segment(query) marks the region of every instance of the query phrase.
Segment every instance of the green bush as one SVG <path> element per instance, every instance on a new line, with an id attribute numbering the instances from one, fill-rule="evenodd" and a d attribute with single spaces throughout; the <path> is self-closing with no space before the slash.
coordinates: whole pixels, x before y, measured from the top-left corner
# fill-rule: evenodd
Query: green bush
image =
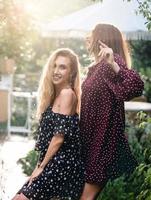
<path id="1" fill-rule="evenodd" d="M 143 71 L 142 74 L 144 74 L 142 77 L 142 78 L 144 82 L 144 95 L 147 99 L 148 102 L 151 102 L 151 70 L 147 70 L 148 74 L 149 75 L 145 75 L 145 71 L 144 73 Z"/>
<path id="2" fill-rule="evenodd" d="M 151 117 L 143 112 L 139 112 L 141 113 L 138 113 L 135 119 L 131 120 L 130 119 L 128 115 L 131 115 L 131 113 L 127 114 L 127 119 L 129 119 L 126 124 L 127 124 L 127 130 L 129 138 L 129 142 L 133 152 L 137 158 L 139 165 L 130 177 L 126 179 L 124 176 L 121 177 L 112 182 L 109 182 L 104 189 L 102 193 L 99 197 L 98 200 L 151 200 Z"/>
<path id="3" fill-rule="evenodd" d="M 31 150 L 27 155 L 26 157 L 22 158 L 21 157 L 18 161 L 18 163 L 22 165 L 23 172 L 27 175 L 30 176 L 33 171 L 37 163 L 38 159 L 38 154 L 35 150 Z"/>

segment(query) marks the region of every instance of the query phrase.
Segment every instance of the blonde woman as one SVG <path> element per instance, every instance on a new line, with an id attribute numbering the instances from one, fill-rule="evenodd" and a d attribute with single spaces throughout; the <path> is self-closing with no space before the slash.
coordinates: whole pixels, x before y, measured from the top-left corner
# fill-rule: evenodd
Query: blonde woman
<path id="1" fill-rule="evenodd" d="M 40 121 L 38 131 L 39 136 L 36 145 L 36 150 L 40 151 L 40 157 L 36 167 L 29 179 L 13 199 L 14 200 L 37 200 L 64 199 L 78 200 L 80 196 L 84 182 L 83 172 L 84 172 L 81 154 L 81 146 L 79 128 L 80 93 L 79 60 L 73 51 L 69 49 L 59 49 L 54 52 L 49 59 L 44 69 L 40 82 L 38 93 L 39 100 L 38 105 L 37 114 Z"/>
<path id="2" fill-rule="evenodd" d="M 80 128 L 83 144 L 83 153 L 86 166 L 85 184 L 83 193 L 80 200 L 92 200 L 96 199 L 99 193 L 109 180 L 113 180 L 123 174 L 131 174 L 137 165 L 137 162 L 131 152 L 126 138 L 124 134 L 125 122 L 124 101 L 128 101 L 134 97 L 141 95 L 143 90 L 143 83 L 138 74 L 134 70 L 130 69 L 130 57 L 126 43 L 120 31 L 112 25 L 108 24 L 97 24 L 87 41 L 87 47 L 90 54 L 94 59 L 94 62 L 90 68 L 86 78 L 82 85 L 81 111 L 80 120 Z"/>

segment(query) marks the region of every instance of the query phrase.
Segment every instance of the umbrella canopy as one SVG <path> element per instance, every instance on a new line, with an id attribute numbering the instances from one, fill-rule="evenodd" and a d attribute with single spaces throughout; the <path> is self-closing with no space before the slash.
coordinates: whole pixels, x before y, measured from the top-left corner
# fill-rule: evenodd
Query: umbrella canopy
<path id="1" fill-rule="evenodd" d="M 80 37 L 85 35 L 82 33 L 84 33 L 88 32 L 92 30 L 96 24 L 101 23 L 106 23 L 115 25 L 118 28 L 123 32 L 124 32 L 128 40 L 129 39 L 138 39 L 151 40 L 151 34 L 147 29 L 145 25 L 145 19 L 140 15 L 136 15 L 136 13 L 135 12 L 138 6 L 137 1 L 134 1 L 128 2 L 120 0 L 116 0 L 116 3 L 111 0 L 104 0 L 102 3 L 100 2 L 92 5 L 73 13 L 58 19 L 49 23 L 41 24 L 41 28 L 43 33 L 47 36 L 51 35 L 51 36 L 55 35 L 56 36 L 65 33 L 65 36 L 67 36 L 67 31 L 70 36 Z M 61 34 L 59 33 L 62 32 Z"/>

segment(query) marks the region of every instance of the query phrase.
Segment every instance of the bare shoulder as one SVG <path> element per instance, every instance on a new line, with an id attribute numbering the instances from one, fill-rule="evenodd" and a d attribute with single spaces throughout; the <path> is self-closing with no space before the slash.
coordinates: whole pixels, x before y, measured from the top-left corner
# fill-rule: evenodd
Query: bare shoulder
<path id="1" fill-rule="evenodd" d="M 62 89 L 61 94 L 60 92 L 59 105 L 59 113 L 63 114 L 68 115 L 72 114 L 72 112 L 76 102 L 77 102 L 77 99 L 75 93 L 72 89 L 68 88 L 70 89 Z"/>
<path id="2" fill-rule="evenodd" d="M 71 115 L 73 113 L 73 109 L 75 106 L 77 102 L 77 98 L 75 93 L 72 89 L 68 88 L 69 89 L 62 89 L 58 97 L 57 101 L 55 105 L 53 105 L 53 108 L 52 108 L 54 112 L 55 112 L 66 115 Z"/>
<path id="3" fill-rule="evenodd" d="M 63 102 L 65 99 L 66 103 L 67 101 L 70 102 L 74 103 L 76 100 L 76 96 L 74 91 L 70 88 L 66 89 L 62 89 L 62 92 L 61 90 L 60 96 Z"/>

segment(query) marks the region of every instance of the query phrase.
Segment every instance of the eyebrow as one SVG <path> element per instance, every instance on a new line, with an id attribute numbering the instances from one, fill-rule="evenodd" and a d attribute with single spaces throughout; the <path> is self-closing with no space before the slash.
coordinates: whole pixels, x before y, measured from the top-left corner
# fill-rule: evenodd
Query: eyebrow
<path id="1" fill-rule="evenodd" d="M 68 65 L 62 64 L 57 65 L 60 66 L 66 66 Z M 55 66 L 57 66 L 56 62 L 54 65 Z"/>
<path id="2" fill-rule="evenodd" d="M 68 66 L 64 64 L 60 64 L 57 66 L 66 67 Z"/>

